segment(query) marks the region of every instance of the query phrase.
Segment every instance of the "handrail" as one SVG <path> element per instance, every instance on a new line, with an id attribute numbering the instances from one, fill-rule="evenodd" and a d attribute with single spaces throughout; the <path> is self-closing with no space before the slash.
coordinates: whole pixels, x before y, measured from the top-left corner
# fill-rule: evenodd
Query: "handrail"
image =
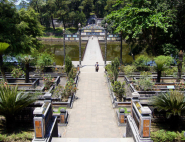
<path id="1" fill-rule="evenodd" d="M 104 60 L 103 52 L 102 51 L 100 46 L 99 39 L 98 42 L 101 52 L 103 60 Z"/>
<path id="2" fill-rule="evenodd" d="M 83 56 L 82 61 L 83 61 L 85 53 L 89 40 L 88 41 L 86 44 L 85 51 L 84 49 Z"/>

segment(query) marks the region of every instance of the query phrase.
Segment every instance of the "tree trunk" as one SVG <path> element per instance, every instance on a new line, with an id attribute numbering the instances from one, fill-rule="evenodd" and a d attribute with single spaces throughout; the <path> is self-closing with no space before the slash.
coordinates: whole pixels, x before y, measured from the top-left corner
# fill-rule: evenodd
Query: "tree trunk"
<path id="1" fill-rule="evenodd" d="M 25 70 L 26 68 L 25 75 L 25 83 L 29 83 L 29 63 L 25 63 Z"/>
<path id="2" fill-rule="evenodd" d="M 181 60 L 178 64 L 178 72 L 176 82 L 180 82 L 181 76 L 182 67 L 182 63 Z"/>
<path id="3" fill-rule="evenodd" d="M 6 78 L 4 69 L 3 64 L 3 58 L 1 54 L 0 57 L 0 68 L 2 76 L 5 82 L 7 82 L 7 79 Z"/>
<path id="4" fill-rule="evenodd" d="M 161 73 L 161 71 L 157 71 L 157 81 L 156 82 L 160 83 Z"/>
<path id="5" fill-rule="evenodd" d="M 53 16 L 51 16 L 51 20 L 53 28 L 54 32 L 55 30 L 55 26 L 53 20 Z"/>
<path id="6" fill-rule="evenodd" d="M 120 52 L 120 65 L 124 64 L 123 63 L 122 58 L 122 31 L 121 33 L 121 39 Z"/>

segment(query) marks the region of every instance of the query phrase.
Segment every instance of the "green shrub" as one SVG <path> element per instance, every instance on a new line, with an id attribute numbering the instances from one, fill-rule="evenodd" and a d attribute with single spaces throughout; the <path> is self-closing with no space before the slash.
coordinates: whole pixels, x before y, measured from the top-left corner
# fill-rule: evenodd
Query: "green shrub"
<path id="1" fill-rule="evenodd" d="M 12 142 L 16 141 L 20 142 L 24 142 L 28 140 L 31 141 L 33 138 L 33 133 L 23 132 L 21 133 L 19 133 L 7 135 L 6 134 L 4 135 L 0 134 L 0 141 L 3 142 Z"/>
<path id="2" fill-rule="evenodd" d="M 77 69 L 74 67 L 72 67 L 68 75 L 69 80 L 70 78 L 75 79 L 77 73 Z"/>
<path id="3" fill-rule="evenodd" d="M 118 76 L 119 68 L 120 63 L 118 58 L 117 57 L 114 59 L 115 60 L 111 62 L 111 70 L 113 74 L 113 75 L 114 79 L 113 77 L 114 81 L 117 81 Z"/>
<path id="4" fill-rule="evenodd" d="M 152 81 L 151 75 L 150 77 L 148 72 L 143 72 L 141 73 L 142 77 L 141 75 L 140 79 L 136 80 L 136 82 L 142 89 L 142 90 L 146 91 L 147 90 L 151 90 L 153 86 L 155 83 L 153 82 Z"/>
<path id="5" fill-rule="evenodd" d="M 152 132 L 151 133 L 151 137 L 154 142 L 168 142 L 179 141 L 183 141 L 185 140 L 184 133 L 185 131 L 180 132 L 182 133 L 171 131 L 173 132 L 169 131 L 159 130 L 160 131 Z"/>
<path id="6" fill-rule="evenodd" d="M 42 70 L 45 69 L 46 66 L 52 65 L 54 61 L 54 57 L 53 54 L 50 54 L 46 52 L 42 52 L 44 53 L 39 54 L 37 58 L 37 65 L 36 65 L 38 69 Z"/>
<path id="7" fill-rule="evenodd" d="M 163 73 L 166 75 L 175 75 L 176 73 L 176 76 L 178 71 L 177 67 L 174 67 L 166 69 Z"/>
<path id="8" fill-rule="evenodd" d="M 105 68 L 105 69 L 108 71 L 106 72 L 111 71 L 111 64 L 107 64 Z"/>
<path id="9" fill-rule="evenodd" d="M 144 55 L 140 55 L 134 62 L 134 65 L 137 67 L 147 67 L 147 63 L 151 60 L 148 56 Z"/>
<path id="10" fill-rule="evenodd" d="M 124 67 L 124 73 L 127 75 L 132 75 L 135 70 L 136 70 L 136 66 L 132 65 L 128 65 Z"/>
<path id="11" fill-rule="evenodd" d="M 70 57 L 66 56 L 65 61 L 65 71 L 67 74 L 68 75 L 72 68 L 72 62 Z"/>
<path id="12" fill-rule="evenodd" d="M 17 68 L 13 68 L 12 73 L 11 71 L 11 76 L 14 78 L 19 78 L 23 76 L 25 74 L 23 70 L 19 67 Z"/>
<path id="13" fill-rule="evenodd" d="M 122 101 L 122 96 L 125 95 L 125 82 L 122 83 L 122 85 L 120 81 L 114 81 L 116 82 L 112 83 L 113 93 L 114 91 L 115 95 L 118 99 L 118 101 Z"/>

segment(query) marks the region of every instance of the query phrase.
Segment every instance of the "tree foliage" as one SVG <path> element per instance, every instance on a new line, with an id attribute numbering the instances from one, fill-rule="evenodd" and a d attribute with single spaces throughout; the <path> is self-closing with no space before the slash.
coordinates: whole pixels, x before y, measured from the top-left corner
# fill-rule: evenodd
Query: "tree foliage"
<path id="1" fill-rule="evenodd" d="M 160 82 L 161 74 L 161 72 L 167 70 L 165 69 L 169 68 L 170 64 L 174 63 L 173 62 L 173 58 L 171 56 L 167 56 L 161 55 L 156 57 L 155 56 L 154 61 L 155 61 L 154 68 L 157 72 L 157 82 Z"/>
<path id="2" fill-rule="evenodd" d="M 134 42 L 133 39 L 137 39 L 138 43 L 136 47 L 142 49 L 147 48 L 147 52 L 151 53 L 156 56 L 160 54 L 164 54 L 168 55 L 173 53 L 174 55 L 175 48 L 179 48 L 177 42 L 183 42 L 177 39 L 177 34 L 176 36 L 178 30 L 176 30 L 177 26 L 180 23 L 185 24 L 181 22 L 177 23 L 177 17 L 178 13 L 177 10 L 179 6 L 179 2 L 180 3 L 184 5 L 184 2 L 174 1 L 174 2 L 166 0 L 162 1 L 158 0 L 142 0 L 138 1 L 136 0 L 129 3 L 117 10 L 112 11 L 112 13 L 107 16 L 106 19 L 111 22 L 115 20 L 113 27 L 117 28 L 116 29 L 115 32 L 122 32 L 122 36 L 128 41 L 126 42 Z M 125 2 L 123 0 L 116 2 L 115 6 L 121 5 L 121 2 Z M 180 13 L 182 14 L 180 15 L 181 20 L 184 14 Z M 181 12 L 184 10 L 181 7 Z M 170 47 L 169 49 L 166 47 Z"/>
<path id="3" fill-rule="evenodd" d="M 6 124 L 9 129 L 10 126 L 14 127 L 13 126 L 12 124 L 14 123 L 16 114 L 25 107 L 32 103 L 37 99 L 33 94 L 31 95 L 27 93 L 21 93 L 17 91 L 17 87 L 12 87 L 0 85 L 0 114 L 4 116 L 5 116 L 6 120 Z"/>
<path id="4" fill-rule="evenodd" d="M 175 120 L 173 118 L 177 119 L 175 121 L 177 122 L 179 121 L 179 117 L 184 116 L 185 112 L 185 99 L 184 94 L 179 92 L 175 90 L 176 91 L 171 90 L 170 92 L 164 93 L 158 96 L 154 96 L 151 100 L 151 105 L 152 105 L 158 109 L 158 111 L 162 111 L 162 110 L 166 111 L 166 116 L 167 118 L 171 118 L 173 119 L 172 123 L 174 124 L 169 124 L 173 126 L 171 127 L 177 127 L 179 123 L 173 123 L 174 121 Z M 177 126 L 174 126 L 175 125 Z"/>

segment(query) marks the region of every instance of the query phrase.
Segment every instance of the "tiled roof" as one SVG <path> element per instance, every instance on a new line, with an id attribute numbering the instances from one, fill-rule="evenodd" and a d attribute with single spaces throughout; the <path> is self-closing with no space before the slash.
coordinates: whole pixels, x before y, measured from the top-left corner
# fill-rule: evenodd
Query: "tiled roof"
<path id="1" fill-rule="evenodd" d="M 105 29 L 103 27 L 93 24 L 89 24 L 91 25 L 86 25 L 88 26 L 81 28 L 84 29 Z"/>

